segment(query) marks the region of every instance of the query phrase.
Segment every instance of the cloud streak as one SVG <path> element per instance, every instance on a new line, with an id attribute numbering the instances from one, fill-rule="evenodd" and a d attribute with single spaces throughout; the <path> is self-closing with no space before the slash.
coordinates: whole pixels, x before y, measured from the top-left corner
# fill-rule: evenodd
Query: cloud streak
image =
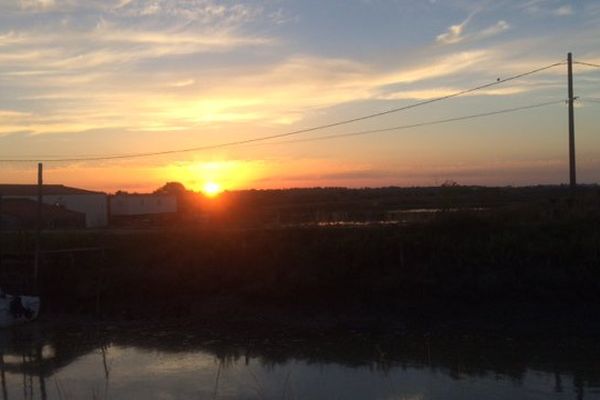
<path id="1" fill-rule="evenodd" d="M 463 22 L 459 24 L 451 25 L 446 32 L 441 34 L 436 37 L 437 43 L 451 44 L 458 43 L 464 40 L 463 33 L 467 25 L 471 20 L 476 13 L 471 13 Z"/>
<path id="2" fill-rule="evenodd" d="M 400 100 L 427 99 L 458 91 L 459 87 L 417 88 L 413 87 L 434 80 L 458 75 L 467 70 L 472 74 L 483 72 L 501 56 L 490 49 L 464 52 L 451 53 L 441 58 L 427 59 L 416 65 L 388 70 L 350 60 L 303 56 L 292 56 L 274 65 L 258 68 L 253 71 L 234 69 L 227 71 L 220 70 L 186 71 L 185 79 L 174 80 L 171 74 L 133 70 L 129 72 L 97 70 L 100 65 L 115 65 L 115 53 L 98 53 L 92 58 L 69 58 L 49 64 L 55 73 L 32 70 L 25 83 L 19 84 L 22 92 L 32 92 L 17 98 L 23 101 L 47 103 L 52 102 L 52 108 L 0 126 L 0 135 L 23 130 L 34 134 L 88 131 L 95 128 L 117 128 L 134 131 L 167 131 L 195 129 L 207 125 L 224 125 L 243 122 L 272 125 L 290 125 L 319 110 L 342 104 L 368 100 Z M 504 96 L 535 90 L 534 86 L 522 85 L 477 92 L 481 96 Z M 389 90 L 399 85 L 403 86 L 402 90 Z M 13 74 L 3 78 L 12 81 Z M 225 72 L 227 79 L 221 78 Z"/>
<path id="3" fill-rule="evenodd" d="M 441 44 L 450 45 L 468 41 L 476 41 L 495 36 L 511 28 L 510 27 L 509 23 L 503 20 L 500 20 L 494 24 L 479 31 L 465 33 L 467 25 L 472 18 L 473 14 L 471 14 L 467 19 L 460 24 L 450 26 L 446 32 L 437 36 L 436 41 Z"/>

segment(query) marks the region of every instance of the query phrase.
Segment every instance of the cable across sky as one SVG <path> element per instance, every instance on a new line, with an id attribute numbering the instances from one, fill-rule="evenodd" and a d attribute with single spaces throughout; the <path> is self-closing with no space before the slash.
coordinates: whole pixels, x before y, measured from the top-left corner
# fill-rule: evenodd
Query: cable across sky
<path id="1" fill-rule="evenodd" d="M 587 66 L 592 67 L 600 68 L 600 65 L 598 64 L 591 63 L 587 62 L 575 61 L 573 63 L 575 64 Z"/>
<path id="2" fill-rule="evenodd" d="M 316 141 L 340 138 L 366 135 L 373 134 L 390 132 L 415 128 L 442 124 L 480 118 L 526 110 L 544 107 L 551 105 L 562 104 L 566 102 L 566 100 L 562 99 L 553 101 L 546 102 L 510 108 L 483 113 L 473 114 L 450 118 L 405 125 L 369 130 L 355 132 L 335 134 L 324 136 L 286 141 L 271 142 L 266 144 L 286 144 L 295 143 Z"/>
<path id="3" fill-rule="evenodd" d="M 565 64 L 564 60 L 522 73 L 503 78 L 499 78 L 495 81 L 442 96 L 379 112 L 308 128 L 301 129 L 283 133 L 224 143 L 187 148 L 150 152 L 93 156 L 84 157 L 80 156 L 57 158 L 49 155 L 27 158 L 0 158 L 0 162 L 70 162 L 103 161 L 149 157 L 183 153 L 204 151 L 261 142 L 313 132 L 375 118 L 423 106 L 437 102 L 465 95 L 538 73 Z M 404 127 L 385 128 L 372 133 L 415 127 L 474 118 L 503 113 L 517 111 L 522 108 L 496 111 L 490 113 L 452 118 L 445 120 L 427 122 Z M 330 138 L 337 137 L 354 136 L 368 133 L 364 132 L 345 133 L 330 136 Z M 521 109 L 539 107 L 556 102 L 550 102 L 527 106 Z M 321 138 L 313 138 L 319 140 Z"/>

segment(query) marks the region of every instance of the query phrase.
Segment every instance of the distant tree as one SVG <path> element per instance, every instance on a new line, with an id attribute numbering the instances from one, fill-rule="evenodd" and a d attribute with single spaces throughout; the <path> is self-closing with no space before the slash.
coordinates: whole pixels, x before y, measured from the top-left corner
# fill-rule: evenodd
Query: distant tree
<path id="1" fill-rule="evenodd" d="M 155 189 L 154 194 L 168 194 L 172 195 L 179 196 L 186 194 L 188 191 L 182 183 L 176 182 L 168 182 L 156 190 Z"/>
<path id="2" fill-rule="evenodd" d="M 152 192 L 155 194 L 170 195 L 176 197 L 178 206 L 178 214 L 183 215 L 198 212 L 201 207 L 201 195 L 185 188 L 184 184 L 177 182 L 169 182 Z"/>
<path id="3" fill-rule="evenodd" d="M 461 186 L 458 182 L 451 180 L 445 180 L 441 185 L 441 187 L 445 188 L 452 187 L 450 188 L 459 187 Z"/>

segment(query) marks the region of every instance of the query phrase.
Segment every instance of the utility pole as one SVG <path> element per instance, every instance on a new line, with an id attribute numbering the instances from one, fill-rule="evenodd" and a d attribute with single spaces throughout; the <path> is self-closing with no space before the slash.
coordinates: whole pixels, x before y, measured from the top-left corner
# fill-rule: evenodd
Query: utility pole
<path id="1" fill-rule="evenodd" d="M 33 280 L 34 278 L 33 286 L 34 284 L 34 295 L 38 295 L 37 291 L 38 289 L 38 279 L 40 260 L 41 240 L 42 220 L 43 182 L 43 167 L 42 163 L 38 163 L 37 186 L 37 210 L 36 231 L 35 242 L 34 275 Z"/>
<path id="2" fill-rule="evenodd" d="M 569 125 L 569 181 L 571 190 L 575 189 L 577 184 L 576 181 L 576 173 L 575 150 L 575 136 L 574 113 L 574 102 L 573 85 L 572 62 L 572 53 L 569 51 L 567 60 L 568 70 L 568 103 Z"/>
<path id="3" fill-rule="evenodd" d="M 2 220 L 2 202 L 3 202 L 2 198 L 2 194 L 0 191 L 0 273 L 2 277 L 4 272 L 4 271 L 2 267 L 3 260 L 3 252 L 4 248 L 3 245 L 3 241 L 4 239 L 2 235 L 3 231 Z M 0 295 L 2 291 L 2 290 L 1 286 L 0 289 Z"/>

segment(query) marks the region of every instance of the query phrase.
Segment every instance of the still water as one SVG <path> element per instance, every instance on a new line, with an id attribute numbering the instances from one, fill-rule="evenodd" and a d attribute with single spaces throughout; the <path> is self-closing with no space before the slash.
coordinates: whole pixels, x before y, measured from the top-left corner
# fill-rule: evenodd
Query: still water
<path id="1" fill-rule="evenodd" d="M 521 343 L 508 339 L 478 339 L 466 337 L 455 339 L 388 335 L 381 338 L 356 334 L 304 338 L 286 335 L 270 338 L 263 334 L 246 335 L 241 329 L 231 335 L 189 328 L 145 326 L 125 327 L 37 323 L 30 326 L 0 332 L 0 344 L 2 348 L 1 379 L 1 399 L 315 399 L 379 399 L 384 400 L 473 399 L 600 399 L 600 364 L 595 344 L 574 346 L 540 340 Z"/>

